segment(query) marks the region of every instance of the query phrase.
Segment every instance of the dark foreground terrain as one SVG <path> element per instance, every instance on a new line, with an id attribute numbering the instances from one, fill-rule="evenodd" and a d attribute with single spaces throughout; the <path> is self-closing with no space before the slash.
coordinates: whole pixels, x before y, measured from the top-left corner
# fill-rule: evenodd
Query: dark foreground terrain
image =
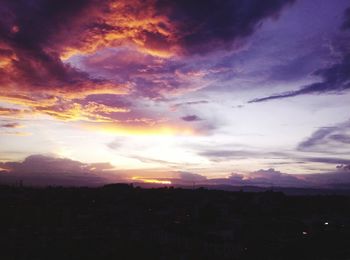
<path id="1" fill-rule="evenodd" d="M 31 188 L 0 186 L 0 259 L 66 260 L 71 259 L 253 259 L 318 259 L 350 259 L 350 197 L 342 196 L 286 196 L 282 193 L 269 191 L 256 193 L 219 191 L 200 189 L 195 190 L 166 188 L 156 189 L 143 189 L 125 185 L 111 185 L 101 188 Z"/>

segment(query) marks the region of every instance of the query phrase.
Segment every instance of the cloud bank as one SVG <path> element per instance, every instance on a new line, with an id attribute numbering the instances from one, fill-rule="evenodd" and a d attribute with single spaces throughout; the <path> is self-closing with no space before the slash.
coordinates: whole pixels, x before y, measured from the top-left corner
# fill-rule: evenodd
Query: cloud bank
<path id="1" fill-rule="evenodd" d="M 3 183 L 14 183 L 21 180 L 28 185 L 53 185 L 76 186 L 99 186 L 107 183 L 120 182 L 135 182 L 135 179 L 130 175 L 119 173 L 108 163 L 84 163 L 65 158 L 60 158 L 41 155 L 31 155 L 21 162 L 4 162 L 0 163 L 0 181 Z M 178 185 L 225 185 L 242 186 L 246 185 L 268 187 L 274 186 L 285 187 L 309 187 L 328 188 L 337 185 L 346 185 L 350 184 L 350 164 L 340 164 L 335 167 L 334 171 L 316 174 L 290 174 L 281 172 L 271 168 L 245 173 L 232 173 L 226 178 L 208 178 L 200 174 L 186 171 L 178 171 L 172 174 L 172 177 L 152 178 L 156 180 L 165 181 L 169 184 Z M 146 177 L 139 177 L 140 181 L 149 179 Z"/>

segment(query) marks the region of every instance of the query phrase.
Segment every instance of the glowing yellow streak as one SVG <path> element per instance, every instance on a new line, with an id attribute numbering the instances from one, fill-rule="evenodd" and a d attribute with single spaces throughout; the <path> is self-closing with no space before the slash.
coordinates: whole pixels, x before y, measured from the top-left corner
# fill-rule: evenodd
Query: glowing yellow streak
<path id="1" fill-rule="evenodd" d="M 25 132 L 3 132 L 1 133 L 0 134 L 1 135 L 5 135 L 14 136 L 18 136 L 22 137 L 31 136 L 32 134 L 33 133 Z"/>
<path id="2" fill-rule="evenodd" d="M 187 135 L 195 135 L 195 130 L 188 128 L 183 128 L 168 126 L 133 126 L 123 125 L 101 124 L 96 124 L 92 125 L 86 125 L 87 129 L 109 134 L 115 135 L 128 136 L 166 136 Z"/>
<path id="3" fill-rule="evenodd" d="M 135 176 L 136 177 L 132 177 L 132 180 L 143 181 L 141 182 L 148 183 L 160 184 L 164 184 L 168 185 L 171 184 L 171 181 L 162 180 L 154 179 L 148 179 Z"/>

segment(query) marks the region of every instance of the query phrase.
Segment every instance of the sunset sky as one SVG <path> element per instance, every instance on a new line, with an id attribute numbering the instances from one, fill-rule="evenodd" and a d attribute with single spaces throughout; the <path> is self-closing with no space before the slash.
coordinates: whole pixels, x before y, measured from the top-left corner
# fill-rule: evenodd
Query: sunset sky
<path id="1" fill-rule="evenodd" d="M 324 186 L 350 182 L 350 4 L 348 0 L 202 0 L 100 0 L 0 0 L 0 181 L 14 181 L 23 178 L 27 183 L 90 184 L 120 181 L 158 182 L 166 184 L 199 182 L 208 184 L 306 186 Z"/>

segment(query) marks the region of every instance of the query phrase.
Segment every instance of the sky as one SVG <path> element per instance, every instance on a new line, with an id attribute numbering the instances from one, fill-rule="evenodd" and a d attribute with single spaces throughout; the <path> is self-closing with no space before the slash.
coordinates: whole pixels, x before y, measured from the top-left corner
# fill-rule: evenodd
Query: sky
<path id="1" fill-rule="evenodd" d="M 331 187 L 350 183 L 350 5 L 348 0 L 201 0 L 100 0 L 0 0 L 0 181 L 15 181 L 21 179 L 33 184 L 93 185 L 120 181 L 171 184 L 199 183 L 241 185 L 272 185 L 302 187 Z"/>

